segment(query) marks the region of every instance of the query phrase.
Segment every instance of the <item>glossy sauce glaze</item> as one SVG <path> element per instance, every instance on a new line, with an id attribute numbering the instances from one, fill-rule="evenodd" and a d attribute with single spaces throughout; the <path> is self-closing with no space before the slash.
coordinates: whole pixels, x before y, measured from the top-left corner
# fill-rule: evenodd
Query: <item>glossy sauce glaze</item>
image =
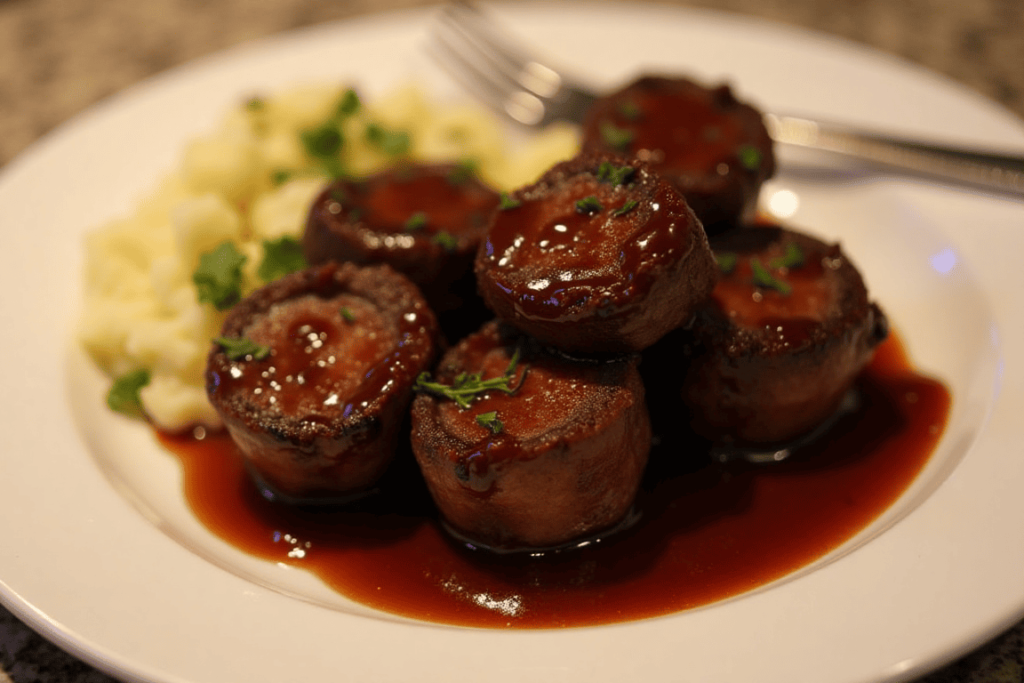
<path id="1" fill-rule="evenodd" d="M 439 528 L 430 498 L 407 454 L 401 454 L 380 495 L 345 509 L 308 509 L 272 504 L 260 497 L 227 436 L 220 435 L 201 440 L 162 436 L 162 441 L 182 461 L 185 496 L 198 518 L 215 534 L 248 554 L 312 571 L 336 591 L 372 608 L 425 621 L 480 627 L 540 628 L 605 624 L 667 614 L 721 600 L 761 586 L 807 565 L 848 540 L 886 510 L 911 483 L 927 461 L 945 426 L 951 398 L 942 384 L 912 371 L 897 339 L 889 337 L 858 384 L 860 409 L 841 418 L 826 436 L 788 460 L 766 466 L 713 463 L 694 449 L 684 455 L 679 438 L 664 438 L 655 450 L 636 507 L 641 519 L 627 531 L 575 551 L 542 557 L 493 557 L 459 547 Z"/>

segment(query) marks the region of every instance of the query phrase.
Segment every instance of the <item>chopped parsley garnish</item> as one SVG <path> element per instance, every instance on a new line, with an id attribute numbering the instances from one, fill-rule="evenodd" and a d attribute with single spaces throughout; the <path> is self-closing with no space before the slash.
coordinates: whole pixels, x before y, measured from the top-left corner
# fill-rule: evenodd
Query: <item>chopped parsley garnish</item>
<path id="1" fill-rule="evenodd" d="M 751 145 L 743 145 L 738 150 L 737 155 L 742 166 L 751 171 L 757 171 L 761 165 L 762 159 L 762 153 L 755 147 Z"/>
<path id="2" fill-rule="evenodd" d="M 491 430 L 492 433 L 499 434 L 504 430 L 504 425 L 497 416 L 497 411 L 491 411 L 486 413 L 482 413 L 475 416 L 475 420 L 478 425 L 485 427 Z"/>
<path id="3" fill-rule="evenodd" d="M 634 139 L 634 133 L 627 129 L 619 127 L 609 121 L 602 121 L 599 127 L 599 133 L 603 142 L 610 147 L 621 150 L 627 148 Z"/>
<path id="4" fill-rule="evenodd" d="M 756 258 L 751 258 L 750 263 L 752 271 L 754 285 L 760 287 L 767 289 L 773 289 L 783 295 L 789 295 L 792 290 L 791 285 L 777 278 Z"/>
<path id="5" fill-rule="evenodd" d="M 315 128 L 300 132 L 300 139 L 307 154 L 315 159 L 324 160 L 336 157 L 342 148 L 343 142 L 343 136 L 335 123 L 327 122 Z"/>
<path id="6" fill-rule="evenodd" d="M 517 346 L 504 373 L 500 376 L 483 380 L 480 373 L 461 373 L 455 377 L 451 385 L 447 385 L 432 381 L 429 372 L 424 372 L 419 375 L 414 386 L 415 390 L 423 392 L 454 401 L 461 409 L 467 409 L 478 398 L 489 391 L 499 391 L 511 395 L 517 391 L 526 377 L 525 369 L 519 383 L 515 386 L 511 385 L 520 356 L 520 350 Z"/>
<path id="7" fill-rule="evenodd" d="M 337 118 L 346 118 L 358 112 L 361 107 L 361 102 L 359 97 L 355 90 L 350 88 L 345 91 L 341 96 L 335 110 L 335 114 Z"/>
<path id="8" fill-rule="evenodd" d="M 613 215 L 617 217 L 624 216 L 630 212 L 638 206 L 638 202 L 635 200 L 627 200 L 622 206 L 617 209 L 613 211 Z"/>
<path id="9" fill-rule="evenodd" d="M 714 254 L 714 257 L 721 273 L 725 275 L 732 273 L 736 266 L 738 261 L 738 255 L 733 252 L 721 252 Z"/>
<path id="10" fill-rule="evenodd" d="M 421 230 L 428 224 L 428 218 L 426 212 L 420 211 L 411 215 L 406 221 L 404 225 L 404 230 L 408 232 L 413 232 Z"/>
<path id="11" fill-rule="evenodd" d="M 200 255 L 199 264 L 192 276 L 197 292 L 199 302 L 211 303 L 217 310 L 227 310 L 241 299 L 242 268 L 247 259 L 232 242 L 226 241 L 213 250 Z"/>
<path id="12" fill-rule="evenodd" d="M 254 96 L 247 100 L 245 104 L 246 111 L 254 112 L 259 112 L 265 110 L 266 102 L 262 97 Z"/>
<path id="13" fill-rule="evenodd" d="M 464 184 L 470 180 L 478 171 L 478 163 L 474 160 L 468 159 L 459 162 L 447 175 L 448 182 L 456 186 Z"/>
<path id="14" fill-rule="evenodd" d="M 352 323 L 356 320 L 355 316 L 351 310 L 347 307 L 342 307 L 339 312 L 344 321 L 348 323 Z"/>
<path id="15" fill-rule="evenodd" d="M 593 215 L 601 211 L 603 207 L 596 196 L 592 195 L 579 200 L 575 204 L 575 209 L 577 213 L 589 215 Z"/>
<path id="16" fill-rule="evenodd" d="M 262 360 L 270 355 L 270 348 L 265 346 L 260 345 L 247 338 L 233 338 L 221 336 L 214 339 L 214 343 L 221 347 L 227 357 L 232 360 Z"/>
<path id="17" fill-rule="evenodd" d="M 791 242 L 786 245 L 784 254 L 769 261 L 769 266 L 776 269 L 795 269 L 803 266 L 805 258 L 803 251 L 798 244 Z"/>
<path id="18" fill-rule="evenodd" d="M 143 411 L 140 396 L 140 390 L 151 382 L 151 372 L 146 369 L 138 369 L 124 374 L 115 379 L 107 394 L 106 400 L 108 407 L 117 412 L 133 417 L 142 417 Z"/>
<path id="19" fill-rule="evenodd" d="M 634 167 L 628 165 L 618 166 L 608 161 L 603 161 L 598 168 L 597 176 L 598 180 L 609 183 L 613 185 L 624 185 L 628 183 L 636 171 Z"/>
<path id="20" fill-rule="evenodd" d="M 283 236 L 277 240 L 267 240 L 263 242 L 264 257 L 257 271 L 257 275 L 266 283 L 288 274 L 305 268 L 307 263 L 303 253 L 301 243 L 293 237 Z"/>
<path id="21" fill-rule="evenodd" d="M 275 187 L 283 184 L 289 180 L 294 176 L 294 172 L 286 169 L 279 169 L 271 172 L 270 178 L 272 183 Z"/>
<path id="22" fill-rule="evenodd" d="M 448 251 L 451 251 L 456 249 L 458 245 L 458 241 L 456 237 L 445 231 L 440 231 L 431 236 L 431 241 Z"/>
<path id="23" fill-rule="evenodd" d="M 618 114 L 628 121 L 636 121 L 640 116 L 641 112 L 640 108 L 634 101 L 623 101 L 617 105 Z"/>
<path id="24" fill-rule="evenodd" d="M 514 199 L 506 193 L 502 193 L 500 197 L 499 210 L 508 210 L 518 208 L 522 203 L 520 200 Z"/>
<path id="25" fill-rule="evenodd" d="M 408 132 L 388 129 L 377 123 L 368 123 L 365 132 L 366 140 L 385 154 L 389 156 L 400 156 L 407 153 L 411 146 L 411 138 Z"/>

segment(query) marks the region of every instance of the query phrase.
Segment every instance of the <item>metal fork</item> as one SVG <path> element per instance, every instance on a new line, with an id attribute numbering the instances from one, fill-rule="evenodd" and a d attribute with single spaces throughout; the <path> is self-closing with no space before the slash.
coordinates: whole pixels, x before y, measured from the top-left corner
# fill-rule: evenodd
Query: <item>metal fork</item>
<path id="1" fill-rule="evenodd" d="M 446 5 L 438 14 L 432 42 L 428 46 L 435 61 L 472 94 L 498 113 L 524 126 L 537 127 L 561 120 L 579 123 L 597 95 L 594 90 L 537 59 L 519 42 L 514 40 L 487 15 L 470 2 L 458 1 Z M 1024 200 L 1024 156 L 1006 155 L 884 135 L 843 125 L 769 113 L 763 118 L 774 142 L 827 151 L 873 163 L 893 171 L 922 176 L 957 185 L 995 192 Z"/>

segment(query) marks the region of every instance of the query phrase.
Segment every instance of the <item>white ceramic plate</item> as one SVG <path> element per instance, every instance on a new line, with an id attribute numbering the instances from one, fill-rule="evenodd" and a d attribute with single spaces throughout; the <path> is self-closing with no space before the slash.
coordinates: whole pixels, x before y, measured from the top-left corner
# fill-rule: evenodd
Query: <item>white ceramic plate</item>
<path id="1" fill-rule="evenodd" d="M 0 462 L 0 598 L 17 615 L 59 645 L 115 676 L 142 681 L 492 681 L 813 681 L 817 683 L 901 679 L 939 665 L 996 634 L 1024 614 L 1024 433 L 1024 369 L 1019 351 L 1024 345 L 1020 255 L 1024 246 L 1024 204 L 919 183 L 859 175 L 846 168 L 786 167 L 765 195 L 787 189 L 799 199 L 793 223 L 842 242 L 893 319 L 919 368 L 945 379 L 955 397 L 947 431 L 930 463 L 910 490 L 881 519 L 829 557 L 771 586 L 699 610 L 622 625 L 564 630 L 500 632 L 428 625 L 372 612 L 327 590 L 305 573 L 248 558 L 213 537 L 194 520 L 181 497 L 177 468 L 145 428 L 108 413 L 101 405 L 105 384 L 71 341 L 80 298 L 81 237 L 86 230 L 130 209 L 173 163 L 185 140 L 210 128 L 237 98 L 311 79 L 356 82 L 373 93 L 415 77 L 444 94 L 455 88 L 426 64 L 420 49 L 431 14 L 416 12 L 375 17 L 291 34 L 228 52 L 159 77 L 104 103 L 42 141 L 0 175 L 0 218 L 5 240 L 2 311 L 6 385 L 0 396 L 0 418 L 6 442 Z M 933 75 L 861 49 L 774 25 L 703 12 L 612 4 L 518 5 L 496 7 L 511 26 L 560 61 L 606 85 L 620 82 L 644 67 L 682 70 L 707 79 L 729 78 L 743 95 L 771 109 L 806 112 L 953 140 L 1024 150 L 1024 128 L 1006 112 Z"/>

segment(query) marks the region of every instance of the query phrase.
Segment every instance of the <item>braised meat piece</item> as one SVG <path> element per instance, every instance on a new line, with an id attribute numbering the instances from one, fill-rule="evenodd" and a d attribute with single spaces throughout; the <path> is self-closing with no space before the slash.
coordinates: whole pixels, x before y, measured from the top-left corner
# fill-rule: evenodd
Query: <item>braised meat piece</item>
<path id="1" fill-rule="evenodd" d="M 709 300 L 699 311 L 689 334 L 695 340 L 683 383 L 682 398 L 691 411 L 695 431 L 721 444 L 746 445 L 784 444 L 807 433 L 832 415 L 887 333 L 885 314 L 870 300 L 862 277 L 840 247 L 779 226 L 754 226 L 724 233 L 711 241 L 722 275 Z"/>
<path id="2" fill-rule="evenodd" d="M 583 128 L 584 148 L 607 150 L 639 156 L 681 190 L 709 235 L 732 223 L 746 221 L 754 216 L 760 186 L 774 173 L 775 165 L 772 142 L 758 110 L 736 99 L 729 85 L 708 87 L 682 77 L 644 76 L 597 101 L 586 115 Z"/>
<path id="3" fill-rule="evenodd" d="M 477 256 L 475 267 L 479 291 L 485 303 L 500 318 L 544 342 L 569 353 L 621 353 L 641 350 L 690 318 L 695 307 L 706 298 L 714 284 L 716 271 L 705 233 L 680 193 L 640 160 L 593 152 L 556 165 L 535 183 L 513 192 L 494 215 Z"/>
<path id="4" fill-rule="evenodd" d="M 499 204 L 499 195 L 479 181 L 467 166 L 453 164 L 419 165 L 406 163 L 364 179 L 340 179 L 331 183 L 312 204 L 303 238 L 303 250 L 308 263 L 316 264 L 334 260 L 363 264 L 384 262 L 406 275 L 419 286 L 436 312 L 456 309 L 475 296 L 475 283 L 472 276 L 472 262 L 492 210 Z"/>
<path id="5" fill-rule="evenodd" d="M 267 495 L 285 500 L 306 501 L 339 499 L 369 490 L 387 468 L 398 443 L 408 435 L 403 429 L 416 375 L 430 366 L 436 356 L 436 319 L 416 287 L 406 278 L 389 267 L 330 263 L 288 275 L 253 293 L 231 310 L 209 355 L 206 374 L 207 394 L 254 474 L 266 488 Z"/>
<path id="6" fill-rule="evenodd" d="M 636 357 L 612 362 L 577 362 L 543 350 L 540 344 L 502 324 L 492 321 L 451 349 L 440 362 L 436 377 L 420 382 L 412 411 L 412 446 L 427 485 L 451 532 L 470 545 L 503 552 L 557 548 L 608 532 L 629 521 L 629 515 L 648 456 L 652 436 Z"/>

